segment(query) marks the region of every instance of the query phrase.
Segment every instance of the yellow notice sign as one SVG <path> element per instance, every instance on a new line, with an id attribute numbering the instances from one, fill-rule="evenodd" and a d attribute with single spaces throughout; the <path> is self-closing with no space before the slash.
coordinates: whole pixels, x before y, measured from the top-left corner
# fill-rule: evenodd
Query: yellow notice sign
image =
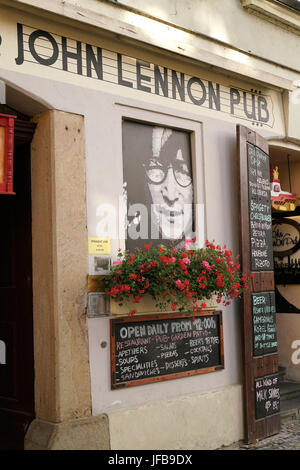
<path id="1" fill-rule="evenodd" d="M 111 254 L 111 239 L 109 238 L 88 237 L 88 254 L 96 254 L 107 255 Z"/>

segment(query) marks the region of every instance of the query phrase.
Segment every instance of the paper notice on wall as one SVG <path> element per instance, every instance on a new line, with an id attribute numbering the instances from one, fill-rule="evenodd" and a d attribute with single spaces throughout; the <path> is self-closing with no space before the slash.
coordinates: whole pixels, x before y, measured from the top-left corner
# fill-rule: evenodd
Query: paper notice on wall
<path id="1" fill-rule="evenodd" d="M 108 237 L 104 238 L 94 237 L 88 237 L 88 254 L 96 254 L 107 255 L 111 254 L 111 239 Z"/>

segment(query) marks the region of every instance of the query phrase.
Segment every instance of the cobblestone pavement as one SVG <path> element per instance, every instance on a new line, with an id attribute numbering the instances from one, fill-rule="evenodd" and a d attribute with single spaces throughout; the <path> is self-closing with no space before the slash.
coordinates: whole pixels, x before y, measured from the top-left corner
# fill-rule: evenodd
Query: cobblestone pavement
<path id="1" fill-rule="evenodd" d="M 300 450 L 300 419 L 289 421 L 281 424 L 281 429 L 279 434 L 272 436 L 261 441 L 255 444 L 247 445 L 242 442 L 237 443 L 230 446 L 220 448 L 219 450 Z"/>

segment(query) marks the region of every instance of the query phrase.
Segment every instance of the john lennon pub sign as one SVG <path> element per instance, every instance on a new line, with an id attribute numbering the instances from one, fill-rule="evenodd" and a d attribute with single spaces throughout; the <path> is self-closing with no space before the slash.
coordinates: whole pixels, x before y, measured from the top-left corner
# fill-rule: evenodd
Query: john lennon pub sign
<path id="1" fill-rule="evenodd" d="M 273 105 L 271 97 L 256 90 L 246 90 L 221 84 L 173 70 L 166 67 L 111 51 L 89 44 L 18 23 L 17 30 L 18 55 L 15 61 L 18 66 L 28 63 L 45 66 L 59 70 L 126 87 L 170 99 L 177 100 L 201 107 L 228 114 L 242 120 L 250 121 L 257 126 L 274 127 Z"/>

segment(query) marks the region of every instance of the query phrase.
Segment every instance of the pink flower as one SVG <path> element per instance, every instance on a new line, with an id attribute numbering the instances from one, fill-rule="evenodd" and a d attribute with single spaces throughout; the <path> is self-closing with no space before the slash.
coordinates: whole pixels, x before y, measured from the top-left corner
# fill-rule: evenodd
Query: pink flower
<path id="1" fill-rule="evenodd" d="M 172 257 L 171 260 L 174 264 L 176 262 L 176 258 L 174 257 Z"/>
<path id="2" fill-rule="evenodd" d="M 207 261 L 203 261 L 202 263 L 204 268 L 208 269 L 209 271 L 210 267 L 210 266 L 208 262 Z"/>
<path id="3" fill-rule="evenodd" d="M 181 261 L 184 263 L 188 265 L 190 264 L 190 260 L 187 258 L 185 258 Z"/>
<path id="4" fill-rule="evenodd" d="M 188 238 L 188 239 L 185 240 L 185 243 L 182 248 L 185 249 L 189 250 L 190 249 L 190 245 L 193 244 L 193 240 Z"/>
<path id="5" fill-rule="evenodd" d="M 179 279 L 175 282 L 177 286 L 180 290 L 183 290 L 185 288 L 185 284 L 181 281 Z"/>
<path id="6" fill-rule="evenodd" d="M 113 265 L 118 265 L 122 264 L 122 261 L 118 260 L 117 260 L 113 262 Z"/>

